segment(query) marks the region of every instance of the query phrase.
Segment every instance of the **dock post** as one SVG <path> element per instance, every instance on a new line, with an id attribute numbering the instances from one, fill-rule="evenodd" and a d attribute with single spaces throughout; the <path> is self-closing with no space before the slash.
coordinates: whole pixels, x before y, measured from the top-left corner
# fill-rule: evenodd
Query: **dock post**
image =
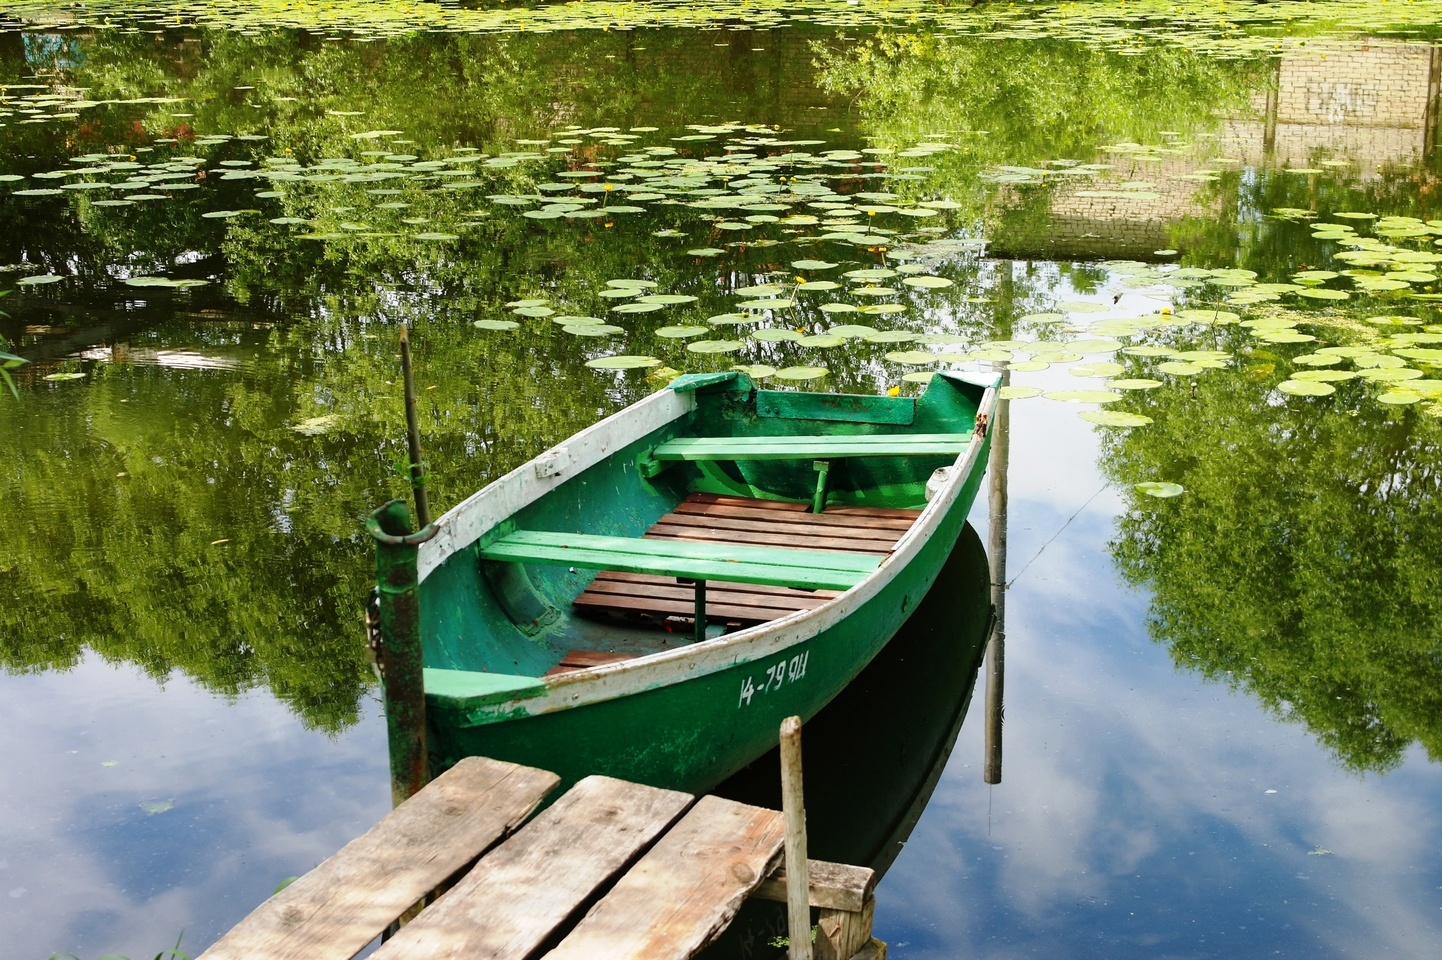
<path id="1" fill-rule="evenodd" d="M 809 865 L 807 857 L 801 747 L 801 721 L 797 715 L 783 719 L 780 729 L 780 746 L 782 801 L 785 832 L 785 861 L 787 888 L 789 948 L 789 960 L 812 960 L 809 883 Z"/>
<path id="2" fill-rule="evenodd" d="M 427 492 L 425 488 L 426 479 L 420 440 L 408 329 L 403 322 L 400 331 L 404 400 L 407 425 L 408 458 L 409 462 L 408 476 L 412 486 L 418 525 L 424 530 L 430 522 Z"/>
<path id="3" fill-rule="evenodd" d="M 989 468 L 989 545 L 992 603 L 994 614 L 993 630 L 986 650 L 985 737 L 983 779 L 987 784 L 999 784 L 1002 780 L 1006 575 L 1008 493 L 1007 478 L 1009 455 L 1009 400 L 999 399 L 995 413 Z M 1009 384 L 1009 372 L 1002 371 L 1002 385 Z"/>
<path id="4" fill-rule="evenodd" d="M 429 780 L 418 588 L 418 546 L 435 535 L 436 527 L 430 524 L 414 534 L 410 529 L 409 509 L 402 500 L 392 500 L 372 513 L 365 528 L 376 544 L 376 569 L 378 613 L 375 623 L 377 662 L 381 672 L 387 728 L 393 802 L 396 806 L 419 791 Z"/>

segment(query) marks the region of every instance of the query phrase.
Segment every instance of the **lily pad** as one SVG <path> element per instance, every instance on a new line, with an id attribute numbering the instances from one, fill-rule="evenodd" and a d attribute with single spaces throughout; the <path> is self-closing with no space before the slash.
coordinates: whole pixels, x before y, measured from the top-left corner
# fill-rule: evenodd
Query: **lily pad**
<path id="1" fill-rule="evenodd" d="M 1159 372 L 1177 376 L 1194 376 L 1203 372 L 1208 368 L 1193 362 L 1173 360 L 1161 363 L 1157 368 Z"/>
<path id="2" fill-rule="evenodd" d="M 908 286 L 927 289 L 939 289 L 952 286 L 954 281 L 945 278 L 932 276 L 908 276 L 902 279 L 902 283 Z"/>
<path id="3" fill-rule="evenodd" d="M 665 326 L 656 330 L 655 334 L 660 337 L 674 339 L 679 339 L 706 334 L 711 331 L 711 327 L 692 325 Z"/>
<path id="4" fill-rule="evenodd" d="M 1113 377 L 1125 370 L 1121 364 L 1107 361 L 1103 361 L 1080 365 L 1070 368 L 1069 373 L 1074 376 L 1083 377 L 1095 377 L 1102 378 Z M 979 359 L 987 359 L 983 357 Z"/>
<path id="5" fill-rule="evenodd" d="M 885 359 L 895 363 L 914 365 L 934 363 L 940 361 L 938 355 L 926 351 L 914 350 L 907 351 L 893 351 L 885 354 Z"/>
<path id="6" fill-rule="evenodd" d="M 1277 385 L 1277 389 L 1287 394 L 1299 396 L 1325 396 L 1335 393 L 1336 388 L 1328 383 L 1312 381 L 1297 380 L 1293 379 L 1284 381 Z"/>
<path id="7" fill-rule="evenodd" d="M 564 333 L 575 336 L 592 337 L 612 336 L 626 332 L 622 327 L 604 324 L 581 324 L 577 325 L 568 325 L 561 328 Z"/>
<path id="8" fill-rule="evenodd" d="M 17 281 L 17 285 L 42 285 L 54 283 L 66 279 L 62 275 L 46 274 L 44 275 L 34 275 L 23 277 Z"/>
<path id="9" fill-rule="evenodd" d="M 1133 485 L 1135 489 L 1146 495 L 1159 498 L 1170 498 L 1178 496 L 1185 492 L 1184 487 L 1178 483 L 1157 481 L 1148 481 Z"/>
<path id="10" fill-rule="evenodd" d="M 1045 398 L 1065 402 L 1100 403 L 1111 403 L 1122 399 L 1122 395 L 1111 391 L 1095 390 L 1057 390 L 1044 393 Z"/>
<path id="11" fill-rule="evenodd" d="M 792 261 L 790 265 L 795 269 L 804 271 L 815 270 L 822 270 L 834 268 L 840 264 L 826 261 L 802 259 L 802 260 Z"/>
<path id="12" fill-rule="evenodd" d="M 754 365 L 741 365 L 731 368 L 734 370 L 745 373 L 754 379 L 762 379 L 774 376 L 778 372 L 776 367 L 763 364 L 756 364 Z"/>
<path id="13" fill-rule="evenodd" d="M 620 313 L 640 313 L 651 312 L 663 309 L 665 305 L 660 303 L 648 302 L 633 302 L 616 306 L 611 308 L 611 312 Z"/>
<path id="14" fill-rule="evenodd" d="M 826 367 L 814 366 L 794 366 L 779 369 L 775 375 L 777 379 L 792 381 L 801 381 L 819 378 L 827 375 L 829 371 Z"/>
<path id="15" fill-rule="evenodd" d="M 704 340 L 692 342 L 686 345 L 686 349 L 690 352 L 701 354 L 715 354 L 736 352 L 743 348 L 744 344 L 740 341 L 728 340 Z"/>
<path id="16" fill-rule="evenodd" d="M 1150 379 L 1138 378 L 1134 379 L 1117 379 L 1107 382 L 1108 387 L 1115 390 L 1149 390 L 1162 386 L 1162 382 Z"/>
<path id="17" fill-rule="evenodd" d="M 752 339 L 763 342 L 795 342 L 801 340 L 804 335 L 794 330 L 786 328 L 763 328 L 751 332 Z"/>
<path id="18" fill-rule="evenodd" d="M 1122 411 L 1106 410 L 1087 410 L 1078 412 L 1078 416 L 1084 420 L 1106 426 L 1127 428 L 1141 426 L 1152 423 L 1153 419 L 1145 415 Z"/>
<path id="19" fill-rule="evenodd" d="M 1122 347 L 1121 342 L 1113 339 L 1082 339 L 1065 344 L 1066 351 L 1078 354 L 1102 354 L 1115 352 Z"/>
<path id="20" fill-rule="evenodd" d="M 586 362 L 586 366 L 595 369 L 617 370 L 622 369 L 647 368 L 661 365 L 662 361 L 654 357 L 629 355 L 617 355 L 598 358 Z"/>
<path id="21" fill-rule="evenodd" d="M 471 324 L 478 329 L 496 331 L 500 331 L 517 329 L 520 325 L 516 321 L 492 319 L 478 319 Z"/>
<path id="22" fill-rule="evenodd" d="M 1042 390 L 1038 387 L 1014 385 L 1010 385 L 1001 388 L 998 392 L 1000 399 L 1008 400 L 1032 398 L 1042 394 Z"/>

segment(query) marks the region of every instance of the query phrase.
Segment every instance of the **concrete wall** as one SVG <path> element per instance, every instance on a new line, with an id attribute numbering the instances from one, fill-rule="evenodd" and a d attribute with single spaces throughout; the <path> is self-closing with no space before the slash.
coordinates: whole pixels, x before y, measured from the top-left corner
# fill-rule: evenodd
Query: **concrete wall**
<path id="1" fill-rule="evenodd" d="M 1278 60 L 1273 87 L 1256 93 L 1249 116 L 1222 118 L 1218 153 L 1257 166 L 1306 166 L 1329 158 L 1356 160 L 1362 178 L 1376 177 L 1386 166 L 1420 163 L 1436 146 L 1442 52 L 1428 44 L 1371 40 L 1309 48 Z M 1169 226 L 1187 217 L 1221 216 L 1221 211 L 1201 193 L 1201 183 L 1175 178 L 1194 169 L 1195 161 L 1171 159 L 1124 168 L 1125 156 L 1114 158 L 1124 179 L 1153 181 L 1155 198 L 1136 199 L 1087 198 L 1076 194 L 1105 185 L 1088 182 L 1055 191 L 1051 206 L 1052 223 L 1044 234 L 999 236 L 995 250 L 1004 255 L 1052 257 L 1116 257 L 1147 258 L 1151 251 L 1169 245 Z"/>

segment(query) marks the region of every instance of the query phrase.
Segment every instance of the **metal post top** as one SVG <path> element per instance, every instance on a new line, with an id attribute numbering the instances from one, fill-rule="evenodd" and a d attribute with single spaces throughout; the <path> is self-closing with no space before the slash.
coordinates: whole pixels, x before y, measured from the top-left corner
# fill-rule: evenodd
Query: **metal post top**
<path id="1" fill-rule="evenodd" d="M 410 530 L 410 514 L 409 509 L 404 501 L 397 499 L 388 502 L 372 512 L 365 524 L 366 532 L 379 544 L 398 546 L 415 546 L 430 540 L 438 534 L 438 527 L 433 523 L 428 524 L 421 530 L 415 533 Z"/>

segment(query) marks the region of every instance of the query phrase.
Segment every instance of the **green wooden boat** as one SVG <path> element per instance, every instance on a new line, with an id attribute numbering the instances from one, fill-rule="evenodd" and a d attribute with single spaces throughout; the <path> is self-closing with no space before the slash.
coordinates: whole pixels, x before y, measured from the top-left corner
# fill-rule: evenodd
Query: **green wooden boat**
<path id="1" fill-rule="evenodd" d="M 995 378 L 939 373 L 917 399 L 760 390 L 742 373 L 686 375 L 490 484 L 436 521 L 437 533 L 418 549 L 419 600 L 431 766 L 443 768 L 468 755 L 483 755 L 557 771 L 567 783 L 593 773 L 692 792 L 703 792 L 773 747 L 781 718 L 814 715 L 853 679 L 907 619 L 952 551 L 983 477 L 989 445 L 986 426 L 996 401 Z"/>

